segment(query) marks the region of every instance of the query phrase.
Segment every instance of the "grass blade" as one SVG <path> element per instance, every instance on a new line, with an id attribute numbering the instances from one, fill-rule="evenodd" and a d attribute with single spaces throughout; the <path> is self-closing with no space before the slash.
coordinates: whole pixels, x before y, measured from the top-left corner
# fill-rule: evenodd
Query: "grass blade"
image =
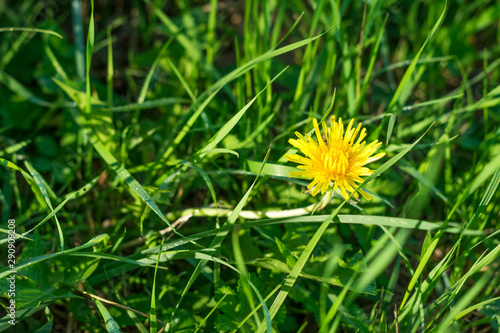
<path id="1" fill-rule="evenodd" d="M 45 182 L 41 176 L 31 165 L 27 160 L 25 164 L 28 170 L 31 174 L 40 190 L 41 193 L 44 199 L 54 218 L 58 232 L 60 241 L 61 251 L 65 252 L 64 251 L 64 237 L 61 226 L 57 217 L 55 213 L 50 199 L 48 193 L 47 187 Z M 52 190 L 49 191 L 53 193 Z"/>
<path id="2" fill-rule="evenodd" d="M 425 47 L 430 41 L 434 35 L 444 19 L 446 11 L 447 4 L 447 0 L 445 0 L 443 11 L 434 25 L 431 31 L 427 37 L 424 43 L 411 62 L 402 79 L 396 91 L 387 108 L 388 112 L 393 112 L 393 108 L 396 106 L 402 106 L 407 98 L 410 88 L 415 84 L 410 80 L 415 70 L 420 57 Z"/>
<path id="3" fill-rule="evenodd" d="M 217 234 L 212 241 L 209 247 L 212 248 L 216 248 L 220 246 L 227 235 L 232 228 L 238 217 L 240 212 L 246 204 L 248 199 L 257 180 L 260 175 L 259 172 L 252 185 L 250 187 L 245 194 L 221 228 L 217 230 Z M 202 259 L 198 264 L 195 270 L 191 276 L 182 293 L 179 301 L 176 306 L 177 310 L 182 300 L 189 290 L 201 272 L 207 261 Z M 263 162 L 262 167 L 264 166 L 270 153 L 270 149 L 269 149 Z M 265 304 L 264 302 L 264 306 L 266 309 Z M 267 314 L 266 318 L 269 316 Z"/>
<path id="4" fill-rule="evenodd" d="M 121 333 L 119 326 L 115 320 L 111 315 L 107 309 L 101 302 L 101 301 L 97 299 L 93 299 L 96 304 L 104 320 L 105 326 L 106 326 L 106 330 L 110 333 Z"/>
<path id="5" fill-rule="evenodd" d="M 54 31 L 42 29 L 33 28 L 13 27 L 2 27 L 1 29 L 0 27 L 0 32 L 4 32 L 23 31 L 34 32 L 44 34 L 46 34 L 58 37 L 58 38 L 63 39 L 63 36 L 58 33 Z"/>

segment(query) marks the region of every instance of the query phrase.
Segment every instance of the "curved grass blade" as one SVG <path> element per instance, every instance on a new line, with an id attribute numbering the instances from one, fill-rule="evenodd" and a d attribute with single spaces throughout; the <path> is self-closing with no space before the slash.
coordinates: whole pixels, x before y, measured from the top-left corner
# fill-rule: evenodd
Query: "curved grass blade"
<path id="1" fill-rule="evenodd" d="M 154 275 L 153 284 L 151 295 L 150 317 L 150 333 L 157 333 L 157 324 L 156 313 L 157 315 L 156 306 L 156 282 L 157 272 L 159 264 L 162 251 L 159 251 L 158 254 L 155 269 Z M 160 245 L 163 245 L 164 239 L 162 239 L 162 244 Z"/>
<path id="2" fill-rule="evenodd" d="M 29 185 L 32 185 L 34 182 L 34 180 L 32 176 L 22 169 L 15 164 L 6 159 L 0 158 L 0 165 L 2 165 L 6 167 L 17 171 L 21 173 Z"/>
<path id="3" fill-rule="evenodd" d="M 388 145 L 392 134 L 396 119 L 396 117 L 394 114 L 390 114 L 390 116 L 387 133 L 386 146 Z"/>
<path id="4" fill-rule="evenodd" d="M 459 312 L 454 318 L 454 320 L 457 320 L 461 318 L 471 312 L 486 305 L 500 300 L 500 297 L 494 297 L 496 298 L 489 299 L 485 301 L 475 304 Z"/>
<path id="5" fill-rule="evenodd" d="M 170 227 L 172 228 L 173 232 L 183 238 L 186 238 L 174 228 L 172 226 L 165 216 L 160 210 L 150 195 L 145 190 L 142 186 L 130 173 L 124 166 L 120 164 L 116 158 L 110 153 L 92 130 L 86 119 L 84 118 L 82 114 L 78 113 L 76 109 L 73 108 L 69 110 L 78 126 L 83 129 L 88 136 L 93 146 L 102 158 L 129 187 L 133 193 L 140 197 L 160 218 L 164 222 Z"/>
<path id="6" fill-rule="evenodd" d="M 181 103 L 187 103 L 188 101 L 186 98 L 168 97 L 166 98 L 162 98 L 154 100 L 146 101 L 139 103 L 135 103 L 119 106 L 109 107 L 105 108 L 103 107 L 97 106 L 96 110 L 100 111 L 111 112 L 125 112 L 138 111 L 146 109 L 151 109 L 163 106 Z"/>
<path id="7" fill-rule="evenodd" d="M 200 51 L 200 47 L 194 42 L 190 40 L 187 36 L 179 31 L 181 30 L 164 12 L 149 0 L 145 0 L 146 3 L 153 8 L 154 11 L 157 16 L 167 28 L 172 36 L 176 38 L 179 43 L 184 47 L 186 51 L 195 62 L 199 62 L 202 56 Z"/>
<path id="8" fill-rule="evenodd" d="M 428 106 L 439 104 L 443 104 L 450 101 L 451 100 L 460 98 L 464 97 L 464 93 L 462 92 L 457 94 L 440 98 L 435 99 L 411 105 L 406 105 L 408 106 L 403 107 L 403 111 L 408 111 L 416 109 L 423 107 Z"/>
<path id="9" fill-rule="evenodd" d="M 248 271 L 246 267 L 245 260 L 241 248 L 239 238 L 239 226 L 238 225 L 233 229 L 232 236 L 232 246 L 234 259 L 237 267 L 240 272 L 240 284 L 243 290 L 243 292 L 254 315 L 256 325 L 259 325 L 260 319 L 258 315 L 257 311 L 255 311 L 255 304 L 253 296 L 249 286 L 249 280 Z M 270 317 L 265 319 L 269 326 L 271 323 Z"/>
<path id="10" fill-rule="evenodd" d="M 31 140 L 24 140 L 26 141 L 19 142 L 10 146 L 9 146 L 4 149 L 0 150 L 0 156 L 13 154 L 14 153 L 22 149 L 27 146 L 31 143 Z"/>
<path id="11" fill-rule="evenodd" d="M 73 253 L 96 245 L 110 237 L 106 234 L 102 234 L 94 237 L 86 243 L 80 246 L 73 248 L 67 250 L 63 252 L 62 251 L 33 258 L 31 258 L 26 262 L 22 262 L 15 266 L 17 272 L 33 264 L 59 256 Z M 8 270 L 0 272 L 0 278 L 3 278 L 12 272 Z"/>
<path id="12" fill-rule="evenodd" d="M 53 104 L 36 96 L 27 88 L 14 78 L 14 77 L 3 71 L 0 67 L 0 83 L 5 85 L 9 89 L 13 92 L 29 101 L 34 104 L 45 107 L 49 107 Z"/>
<path id="13" fill-rule="evenodd" d="M 339 223 L 352 224 L 374 225 L 377 226 L 394 227 L 426 231 L 443 229 L 443 222 L 430 222 L 421 220 L 380 216 L 354 215 L 338 215 Z M 284 217 L 268 219 L 262 219 L 254 221 L 247 221 L 239 226 L 241 228 L 248 228 L 288 223 L 323 223 L 328 217 L 328 215 L 316 215 L 314 216 Z M 449 233 L 462 233 L 463 235 L 474 236 L 484 235 L 486 233 L 481 230 L 463 230 L 460 224 L 449 222 L 448 227 L 442 230 Z M 218 233 L 218 230 L 210 230 L 186 237 L 188 239 L 197 240 L 212 236 Z M 177 240 L 168 242 L 164 245 L 163 250 L 171 249 L 181 245 L 186 244 L 187 240 Z M 195 215 L 196 212 L 199 216 L 214 216 L 214 214 L 204 214 L 204 209 L 202 208 L 189 213 Z M 140 253 L 157 253 L 159 246 L 148 249 Z"/>
<path id="14" fill-rule="evenodd" d="M 92 110 L 91 101 L 90 73 L 90 69 L 93 51 L 94 45 L 94 0 L 91 0 L 91 8 L 90 19 L 88 27 L 87 41 L 86 50 L 86 107 L 81 109 L 88 114 L 90 114 Z"/>
<path id="15" fill-rule="evenodd" d="M 269 311 L 272 320 L 282 305 L 296 281 L 298 277 L 324 232 L 333 221 L 337 214 L 347 201 L 344 200 L 328 217 L 317 230 L 307 245 L 289 274 L 286 278 L 285 282 L 273 303 Z M 264 332 L 266 327 L 268 333 L 272 328 L 268 322 L 262 322 L 257 332 Z"/>
<path id="16" fill-rule="evenodd" d="M 167 59 L 168 63 L 186 91 L 190 98 L 193 103 L 194 103 L 198 100 L 197 99 L 185 80 L 182 75 L 177 68 L 172 62 L 170 59 Z"/>
<path id="17" fill-rule="evenodd" d="M 443 11 L 434 25 L 431 31 L 424 42 L 424 43 L 411 62 L 404 75 L 396 91 L 387 108 L 388 112 L 393 112 L 393 108 L 397 105 L 402 106 L 407 98 L 409 91 L 414 84 L 411 80 L 417 64 L 420 57 L 425 47 L 431 40 L 444 19 L 446 11 L 447 5 L 447 0 L 445 0 Z"/>
<path id="18" fill-rule="evenodd" d="M 55 69 L 57 74 L 64 80 L 68 80 L 69 78 L 63 67 L 60 63 L 50 47 L 48 42 L 48 38 L 43 38 L 44 44 L 44 50 L 47 57 L 51 64 L 54 68 Z"/>
<path id="19" fill-rule="evenodd" d="M 265 87 L 249 102 L 218 131 L 208 142 L 204 147 L 199 150 L 196 154 L 202 157 L 209 151 L 215 148 L 219 142 L 223 140 L 227 135 L 234 127 L 245 113 L 261 94 L 285 71 L 289 68 L 287 66 L 271 80 L 267 83 Z"/>
<path id="20" fill-rule="evenodd" d="M 22 236 L 24 236 L 32 232 L 36 229 L 42 225 L 48 220 L 54 216 L 61 209 L 62 209 L 65 204 L 69 201 L 73 199 L 78 198 L 81 194 L 86 192 L 92 188 L 97 182 L 100 177 L 101 176 L 98 176 L 91 181 L 78 190 L 71 193 L 66 196 L 65 200 L 58 205 L 54 210 L 34 227 L 31 229 L 23 233 Z"/>
<path id="21" fill-rule="evenodd" d="M 0 32 L 4 32 L 23 31 L 34 32 L 44 34 L 46 34 L 58 37 L 58 38 L 63 39 L 63 36 L 56 32 L 49 30 L 33 28 L 15 27 L 2 27 L 4 28 L 0 28 Z"/>
<path id="22" fill-rule="evenodd" d="M 442 320 L 437 328 L 437 333 L 441 333 L 448 332 L 455 318 L 466 306 L 472 302 L 481 291 L 491 278 L 491 274 L 485 273 L 479 280 L 475 281 L 473 285 L 465 294 L 453 307 L 451 307 L 450 311 L 444 319 Z"/>
<path id="23" fill-rule="evenodd" d="M 113 54 L 112 27 L 108 25 L 107 30 L 107 65 L 106 82 L 107 104 L 110 109 L 113 105 L 113 83 L 114 69 Z"/>
<path id="24" fill-rule="evenodd" d="M 163 55 L 171 43 L 174 39 L 173 35 L 161 48 L 147 75 L 142 87 L 140 93 L 138 100 L 138 104 L 142 104 L 145 101 L 147 92 L 149 88 L 150 83 L 157 66 Z"/>
<path id="25" fill-rule="evenodd" d="M 46 316 L 48 320 L 48 322 L 38 329 L 35 333 L 49 333 L 53 332 L 53 325 L 54 317 L 48 306 L 47 306 L 44 311 Z"/>
<path id="26" fill-rule="evenodd" d="M 186 115 L 185 119 L 181 120 L 173 132 L 175 137 L 169 139 L 163 148 L 167 150 L 162 154 L 159 154 L 161 160 L 167 160 L 175 150 L 177 146 L 183 139 L 191 127 L 204 109 L 220 90 L 227 84 L 249 71 L 259 63 L 268 60 L 306 45 L 326 34 L 329 30 L 314 37 L 303 40 L 283 47 L 276 50 L 269 51 L 243 65 L 229 73 L 220 79 L 197 98 L 198 103 L 193 103 Z M 201 100 L 202 102 L 198 105 Z"/>
<path id="27" fill-rule="evenodd" d="M 473 192 L 472 188 L 476 189 L 479 186 L 494 172 L 496 172 L 485 193 L 482 203 L 478 208 L 476 214 L 481 212 L 487 204 L 498 187 L 500 179 L 500 168 L 494 163 L 497 159 L 500 163 L 500 158 L 496 158 L 487 165 L 491 168 L 485 168 L 470 184 L 462 193 L 443 224 L 443 227 L 447 227 L 448 221 L 453 213 L 464 200 Z M 408 286 L 400 306 L 400 311 L 403 309 L 413 289 L 421 276 L 426 265 L 434 251 L 440 239 L 444 232 L 443 229 L 440 229 L 423 255 Z M 477 214 L 473 218 L 473 220 L 477 218 Z"/>
<path id="28" fill-rule="evenodd" d="M 11 234 L 10 229 L 9 230 L 1 228 L 0 229 L 0 233 L 4 233 L 6 235 L 5 239 L 0 241 L 0 244 L 3 244 L 7 242 L 8 238 L 7 234 Z M 28 240 L 33 241 L 33 239 L 23 236 L 22 234 L 14 233 L 15 238 L 13 239 L 24 239 Z"/>
<path id="29" fill-rule="evenodd" d="M 20 172 L 23 177 L 31 188 L 33 193 L 34 193 L 37 200 L 40 204 L 42 207 L 45 203 L 44 199 L 41 194 L 40 189 L 36 186 L 36 182 L 34 180 L 32 176 L 22 169 L 15 164 L 6 159 L 0 158 L 0 165 L 2 165 L 6 167 L 17 171 Z"/>
<path id="30" fill-rule="evenodd" d="M 64 236 L 58 219 L 55 213 L 50 199 L 48 193 L 46 185 L 40 174 L 34 169 L 28 161 L 26 160 L 25 165 L 30 172 L 40 190 L 43 197 L 54 218 L 58 232 L 60 241 L 61 249 L 64 253 Z"/>
<path id="31" fill-rule="evenodd" d="M 214 188 L 212 182 L 210 178 L 203 169 L 200 168 L 197 164 L 189 162 L 189 161 L 180 162 L 185 165 L 193 168 L 200 174 L 207 185 L 208 188 L 215 206 L 216 211 L 218 211 L 218 206 L 217 199 Z M 218 223 L 218 218 L 219 214 L 217 214 L 216 218 Z"/>
<path id="32" fill-rule="evenodd" d="M 225 223 L 220 229 L 216 230 L 217 232 L 209 247 L 212 248 L 216 248 L 220 247 L 223 241 L 229 232 L 232 228 L 238 217 L 240 212 L 246 204 L 249 197 L 254 187 L 257 180 L 260 175 L 260 169 L 254 181 L 243 197 L 230 215 Z M 201 260 L 198 264 L 195 270 L 191 276 L 184 289 L 173 313 L 178 309 L 180 304 L 192 285 L 201 272 L 203 268 L 207 264 L 207 260 Z M 270 153 L 270 149 L 269 148 L 262 164 L 261 170 L 266 163 Z M 266 312 L 267 307 L 264 302 L 263 306 L 264 308 L 264 312 Z M 267 318 L 270 315 L 268 314 L 264 316 Z"/>

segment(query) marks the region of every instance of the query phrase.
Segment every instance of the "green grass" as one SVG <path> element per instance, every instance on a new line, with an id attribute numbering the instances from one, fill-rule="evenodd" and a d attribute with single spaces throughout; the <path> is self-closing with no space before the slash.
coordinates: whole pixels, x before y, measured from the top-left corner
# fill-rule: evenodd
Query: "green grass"
<path id="1" fill-rule="evenodd" d="M 500 332 L 500 190 L 500 50 L 495 42 L 500 36 L 500 5 L 493 1 L 274 1 L 176 1 L 154 0 L 123 2 L 25 0 L 0 4 L 0 202 L 1 300 L 0 331 L 27 332 L 440 332 Z M 304 193 L 308 181 L 287 176 L 296 168 L 283 157 L 297 151 L 288 142 L 295 132 L 312 133 L 312 118 L 328 120 L 330 115 L 360 121 L 367 130 L 367 141 L 380 140 L 386 156 L 373 164 L 374 173 L 362 185 L 373 199 L 347 202 L 338 194 L 322 197 Z M 16 325 L 13 329 L 5 312 L 9 300 L 8 219 L 15 219 L 16 269 Z"/>

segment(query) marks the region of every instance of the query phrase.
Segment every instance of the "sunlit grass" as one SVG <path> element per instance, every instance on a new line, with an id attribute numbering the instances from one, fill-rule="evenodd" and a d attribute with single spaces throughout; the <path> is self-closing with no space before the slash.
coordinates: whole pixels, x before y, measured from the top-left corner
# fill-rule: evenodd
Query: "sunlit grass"
<path id="1" fill-rule="evenodd" d="M 498 30 L 499 5 L 492 1 L 407 3 L 314 1 L 174 2 L 151 1 L 127 3 L 26 0 L 4 4 L 0 13 L 0 150 L 1 254 L 7 259 L 7 220 L 16 219 L 16 331 L 129 332 L 408 332 L 498 331 L 500 310 L 499 263 L 500 104 Z M 376 152 L 386 156 L 373 162 L 358 188 L 343 192 L 321 191 L 316 197 L 305 192 L 310 181 L 288 177 L 298 169 L 284 157 L 299 152 L 287 142 L 296 132 L 314 134 L 314 121 L 329 123 L 330 116 L 354 122 L 367 130 L 366 142 L 383 142 Z M 8 290 L 10 270 L 4 258 L 0 275 L 1 290 Z M 2 316 L 0 331 L 11 331 L 10 317 Z M 357 199 L 362 187 L 371 201 Z M 5 293 L 1 304 L 10 302 Z"/>

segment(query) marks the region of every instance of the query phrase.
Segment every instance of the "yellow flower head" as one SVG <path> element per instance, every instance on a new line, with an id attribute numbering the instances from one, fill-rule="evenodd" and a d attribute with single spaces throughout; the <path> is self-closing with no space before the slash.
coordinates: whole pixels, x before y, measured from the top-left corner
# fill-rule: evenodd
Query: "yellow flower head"
<path id="1" fill-rule="evenodd" d="M 300 177 L 313 180 L 307 187 L 314 196 L 321 190 L 322 195 L 329 187 L 331 182 L 334 181 L 334 190 L 340 188 L 344 198 L 348 200 L 348 192 L 354 193 L 354 197 L 358 198 L 358 194 L 354 192 L 358 183 L 364 182 L 361 176 L 370 176 L 374 171 L 364 166 L 383 157 L 384 153 L 371 156 L 381 144 L 377 139 L 366 146 L 363 140 L 367 134 L 365 128 L 361 129 L 361 124 L 353 128 L 354 119 L 350 121 L 345 132 L 341 117 L 336 123 L 331 116 L 331 125 L 329 129 L 323 121 L 322 128 L 327 141 L 324 141 L 316 119 L 313 120 L 317 141 L 313 139 L 308 135 L 304 136 L 297 132 L 295 133 L 299 139 L 290 139 L 289 143 L 301 151 L 305 157 L 296 154 L 292 155 L 285 155 L 286 160 L 300 164 L 298 168 L 304 171 L 297 171 L 289 173 L 289 177 Z M 371 200 L 365 191 L 358 190 L 366 199 Z"/>

